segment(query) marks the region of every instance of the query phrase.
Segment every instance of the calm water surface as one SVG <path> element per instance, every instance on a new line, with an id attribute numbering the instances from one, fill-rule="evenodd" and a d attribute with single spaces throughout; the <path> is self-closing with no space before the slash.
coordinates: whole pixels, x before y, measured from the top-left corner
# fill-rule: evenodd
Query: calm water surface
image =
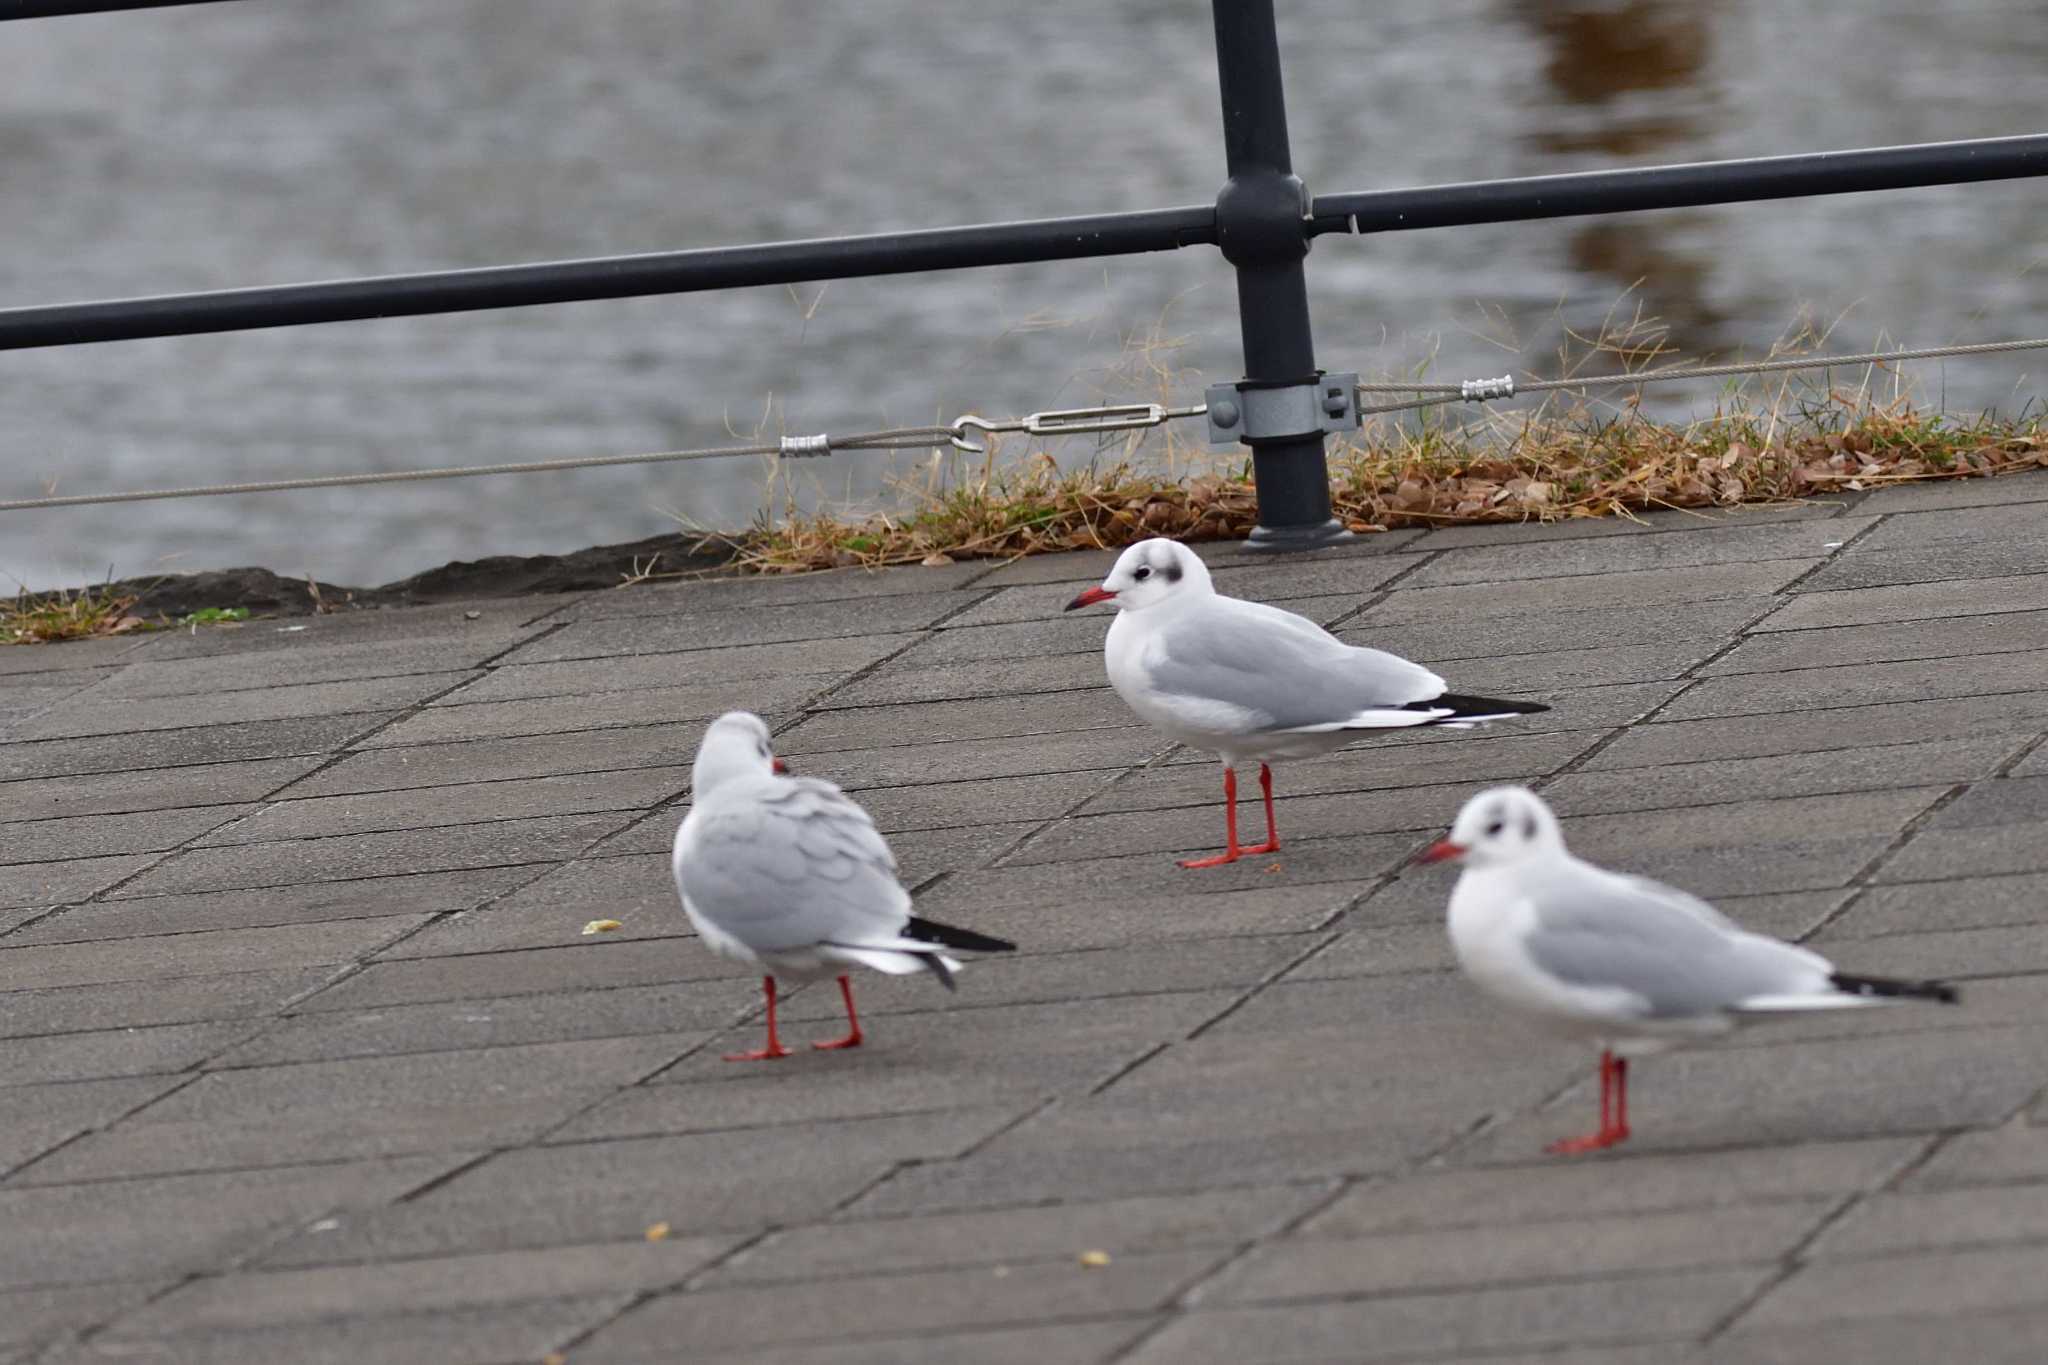
<path id="1" fill-rule="evenodd" d="M 4 25 L 0 38 L 0 303 L 23 304 L 1204 202 L 1222 178 L 1210 28 L 1202 0 L 864 0 L 858 3 L 443 0 L 278 0 Z M 1171 336 L 1187 388 L 1237 374 L 1233 286 L 1215 251 L 780 289 L 0 354 L 0 496 L 716 444 L 757 428 L 848 431 L 1153 393 L 1120 362 L 1148 334 Z M 2048 130 L 2048 3 L 1927 4 L 1917 0 L 1435 0 L 1426 6 L 1281 0 L 1297 166 L 1314 190 L 1358 189 L 1607 166 Z M 2048 183 L 2015 184 L 1319 242 L 1310 262 L 1321 360 L 1332 369 L 1404 370 L 1434 349 L 1451 376 L 1541 366 L 1568 326 L 1593 326 L 1629 285 L 1692 354 L 1764 348 L 1804 310 L 1834 320 L 1842 347 L 2048 335 Z M 45 587 L 104 574 L 256 563 L 347 582 L 381 582 L 452 558 L 555 550 L 752 517 L 762 506 L 761 466 L 738 462 L 0 515 L 0 575 Z M 1928 393 L 1971 408 L 2040 393 L 2038 358 L 1925 368 Z M 837 456 L 818 495 L 885 496 L 889 456 Z"/>

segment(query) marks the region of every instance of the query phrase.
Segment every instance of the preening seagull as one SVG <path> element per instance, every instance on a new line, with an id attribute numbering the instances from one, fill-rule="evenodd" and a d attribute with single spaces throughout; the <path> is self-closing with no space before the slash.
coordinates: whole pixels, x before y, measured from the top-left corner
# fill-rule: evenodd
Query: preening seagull
<path id="1" fill-rule="evenodd" d="M 911 916 L 911 898 L 896 878 L 896 861 L 866 811 L 829 781 L 791 776 L 771 751 L 769 730 L 757 715 L 735 711 L 717 718 L 702 739 L 693 770 L 693 804 L 673 842 L 672 869 L 685 913 L 707 946 L 725 956 L 766 968 L 767 1041 L 761 1050 L 729 1055 L 730 1062 L 787 1057 L 776 1030 L 777 978 L 805 980 L 837 975 L 850 1029 L 844 1037 L 812 1045 L 821 1049 L 857 1047 L 863 1040 L 846 967 L 858 965 L 894 975 L 929 971 L 950 991 L 960 963 L 943 950 L 1012 951 L 1013 943 Z"/>
<path id="2" fill-rule="evenodd" d="M 1127 547 L 1104 582 L 1074 597 L 1066 611 L 1108 601 L 1118 609 L 1105 641 L 1106 668 L 1113 688 L 1139 717 L 1187 746 L 1215 753 L 1223 763 L 1227 842 L 1222 855 L 1180 863 L 1187 868 L 1209 867 L 1279 849 L 1269 764 L 1274 760 L 1326 753 L 1353 741 L 1364 731 L 1425 726 L 1467 728 L 1480 722 L 1549 710 L 1545 705 L 1451 693 L 1436 673 L 1391 653 L 1346 644 L 1304 617 L 1264 604 L 1219 595 L 1201 558 L 1177 542 L 1155 537 Z M 1265 843 L 1243 848 L 1237 839 L 1236 765 L 1258 759 L 1268 832 Z"/>
<path id="3" fill-rule="evenodd" d="M 1861 1008 L 1916 999 L 1958 1004 L 1957 988 L 1937 981 L 1912 981 L 1844 974 L 1816 952 L 1742 929 L 1703 900 L 1654 880 L 1605 870 L 1569 854 L 1550 806 L 1526 788 L 1509 786 L 1485 791 L 1465 803 L 1448 836 L 1417 856 L 1421 862 L 1458 861 L 1464 866 L 1449 901 L 1448 930 L 1460 966 L 1479 988 L 1561 1033 L 1594 1041 L 1600 1048 L 1601 1120 L 1595 1133 L 1551 1144 L 1552 1153 L 1571 1154 L 1611 1147 L 1629 1137 L 1626 1098 L 1628 1058 L 1714 1039 L 1752 1022 L 1828 1010 Z"/>

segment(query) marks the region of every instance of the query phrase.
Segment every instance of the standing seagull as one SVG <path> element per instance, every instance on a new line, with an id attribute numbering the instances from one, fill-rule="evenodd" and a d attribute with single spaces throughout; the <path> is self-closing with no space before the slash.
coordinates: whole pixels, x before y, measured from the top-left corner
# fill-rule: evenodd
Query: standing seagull
<path id="1" fill-rule="evenodd" d="M 767 726 L 754 714 L 734 711 L 717 718 L 702 739 L 693 770 L 693 804 L 674 840 L 672 868 L 685 913 L 708 947 L 725 956 L 766 967 L 767 1042 L 759 1051 L 728 1055 L 728 1062 L 787 1057 L 776 1030 L 777 977 L 808 980 L 837 974 L 850 1028 L 843 1038 L 812 1044 L 819 1049 L 855 1047 L 863 1040 L 846 965 L 861 965 L 893 975 L 930 971 L 950 991 L 958 964 L 942 948 L 984 952 L 1013 950 L 1013 943 L 917 918 L 909 913 L 912 899 L 895 878 L 896 861 L 867 813 L 832 783 L 816 778 L 791 778 L 771 750 Z"/>
<path id="2" fill-rule="evenodd" d="M 1549 710 L 1545 705 L 1450 693 L 1444 680 L 1418 664 L 1386 652 L 1347 645 L 1308 619 L 1269 605 L 1218 595 L 1201 558 L 1177 542 L 1155 537 L 1128 547 L 1102 584 L 1078 594 L 1065 611 L 1109 601 L 1119 610 L 1104 643 L 1110 684 L 1139 717 L 1185 745 L 1215 753 L 1224 765 L 1227 844 L 1222 855 L 1179 863 L 1184 868 L 1210 867 L 1279 849 L 1269 761 L 1325 753 L 1353 741 L 1361 731 L 1422 726 L 1468 728 L 1478 722 Z M 1235 766 L 1247 759 L 1258 759 L 1267 826 L 1267 841 L 1251 848 L 1238 845 Z"/>
<path id="3" fill-rule="evenodd" d="M 1509 786 L 1483 792 L 1463 806 L 1448 836 L 1421 853 L 1418 862 L 1461 861 L 1464 867 L 1450 899 L 1447 928 L 1465 974 L 1486 992 L 1569 1036 L 1593 1039 L 1600 1047 L 1601 1121 L 1596 1133 L 1550 1144 L 1552 1154 L 1574 1154 L 1614 1146 L 1628 1137 L 1626 1091 L 1628 1059 L 1721 1036 L 1756 1020 L 1919 999 L 1958 1004 L 1960 994 L 1951 984 L 1848 975 L 1808 949 L 1742 930 L 1710 905 L 1685 892 L 1643 877 L 1610 872 L 1570 855 L 1548 804 L 1525 788 Z"/>

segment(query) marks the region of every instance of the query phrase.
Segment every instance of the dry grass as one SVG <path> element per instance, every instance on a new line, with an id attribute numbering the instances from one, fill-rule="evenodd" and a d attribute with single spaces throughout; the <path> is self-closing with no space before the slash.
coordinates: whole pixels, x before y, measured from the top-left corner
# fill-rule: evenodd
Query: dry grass
<path id="1" fill-rule="evenodd" d="M 0 645 L 32 644 L 120 635 L 152 627 L 132 611 L 138 598 L 120 593 L 109 586 L 39 594 L 19 593 L 12 602 L 0 602 Z"/>
<path id="2" fill-rule="evenodd" d="M 1777 502 L 1902 482 L 1986 476 L 2048 466 L 2048 421 L 2036 406 L 2014 417 L 1948 415 L 1915 403 L 1899 376 L 1873 370 L 1858 387 L 1827 387 L 1801 375 L 1723 389 L 1708 415 L 1673 424 L 1643 416 L 1632 385 L 1613 403 L 1579 392 L 1499 411 L 1443 408 L 1378 417 L 1331 449 L 1331 494 L 1336 515 L 1355 530 L 1622 515 L 1663 508 L 1701 508 Z M 1246 458 L 1190 448 L 1180 436 L 1192 422 L 1145 448 L 1142 434 L 1078 467 L 1061 468 L 1045 451 L 1005 465 L 992 453 L 970 465 L 940 454 L 904 492 L 904 510 L 849 517 L 833 510 L 802 511 L 788 498 L 781 514 L 725 539 L 744 569 L 776 573 L 1117 547 L 1154 534 L 1192 540 L 1242 537 L 1255 523 L 1256 501 Z M 1655 322 L 1640 317 L 1575 341 L 1555 367 L 1561 377 L 1629 373 L 1673 362 Z M 1804 332 L 1772 355 L 1819 349 L 1826 337 Z"/>

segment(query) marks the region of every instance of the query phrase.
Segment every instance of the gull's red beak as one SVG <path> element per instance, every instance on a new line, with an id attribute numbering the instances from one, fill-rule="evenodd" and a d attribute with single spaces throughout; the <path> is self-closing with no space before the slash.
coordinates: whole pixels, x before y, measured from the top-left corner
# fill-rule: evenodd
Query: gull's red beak
<path id="1" fill-rule="evenodd" d="M 784 760 L 779 757 L 774 757 L 771 761 L 772 771 L 778 775 L 787 775 L 789 771 L 788 767 Z"/>
<path id="2" fill-rule="evenodd" d="M 1076 596 L 1063 610 L 1069 611 L 1113 599 L 1117 593 L 1095 585 Z"/>
<path id="3" fill-rule="evenodd" d="M 1417 855 L 1412 861 L 1417 864 L 1430 864 L 1460 858 L 1467 852 L 1466 848 L 1447 839 L 1443 839 L 1434 843 Z"/>

